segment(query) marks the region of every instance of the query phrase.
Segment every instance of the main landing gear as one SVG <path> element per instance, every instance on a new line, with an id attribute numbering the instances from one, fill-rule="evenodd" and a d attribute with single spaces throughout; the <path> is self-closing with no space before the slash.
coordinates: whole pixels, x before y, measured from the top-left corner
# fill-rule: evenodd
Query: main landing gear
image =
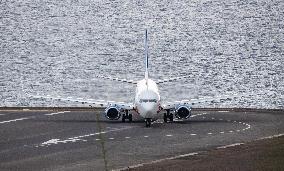
<path id="1" fill-rule="evenodd" d="M 126 110 L 124 115 L 123 113 L 122 116 L 122 122 L 125 122 L 126 118 L 127 120 L 128 118 L 129 122 L 132 122 L 132 114 L 128 114 L 128 110 Z"/>
<path id="2" fill-rule="evenodd" d="M 171 111 L 169 110 L 165 110 L 168 112 L 164 114 L 164 123 L 167 123 L 168 122 L 168 118 L 172 123 L 173 121 L 173 114 L 169 112 Z"/>
<path id="3" fill-rule="evenodd" d="M 150 127 L 151 125 L 151 118 L 146 118 L 145 123 L 146 121 L 146 127 Z"/>

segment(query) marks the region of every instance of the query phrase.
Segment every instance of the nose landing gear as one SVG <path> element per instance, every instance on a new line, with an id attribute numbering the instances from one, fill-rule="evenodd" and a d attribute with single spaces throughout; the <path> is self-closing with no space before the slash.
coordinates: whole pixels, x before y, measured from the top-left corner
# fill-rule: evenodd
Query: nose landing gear
<path id="1" fill-rule="evenodd" d="M 146 118 L 145 123 L 146 121 L 146 127 L 150 127 L 151 125 L 151 118 Z"/>

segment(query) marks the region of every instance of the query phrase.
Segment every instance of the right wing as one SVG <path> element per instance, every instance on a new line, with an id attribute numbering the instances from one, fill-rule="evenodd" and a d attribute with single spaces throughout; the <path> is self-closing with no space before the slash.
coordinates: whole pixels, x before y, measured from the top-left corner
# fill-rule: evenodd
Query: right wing
<path id="1" fill-rule="evenodd" d="M 30 97 L 38 99 L 49 99 L 61 101 L 78 102 L 76 103 L 88 104 L 93 107 L 100 108 L 106 108 L 110 106 L 117 106 L 125 110 L 129 110 L 133 109 L 133 104 L 131 103 L 120 102 L 110 101 L 99 100 L 91 99 L 80 98 L 66 97 L 57 96 L 45 95 L 27 95 Z"/>
<path id="2" fill-rule="evenodd" d="M 130 112 L 135 113 L 134 104 L 132 103 L 119 102 L 109 101 L 97 100 L 91 99 L 77 98 L 75 99 L 71 97 L 64 98 L 60 96 L 55 97 L 55 96 L 46 95 L 41 96 L 37 95 L 29 95 L 29 97 L 37 98 L 42 99 L 50 99 L 62 101 L 67 101 L 76 102 L 84 104 L 89 104 L 90 107 L 102 108 L 106 110 L 105 111 L 104 114 L 107 119 L 112 120 L 117 120 L 122 117 L 122 121 L 125 121 L 126 118 L 130 120 L 128 121 L 132 121 L 132 113 L 131 115 L 127 112 L 132 111 Z"/>

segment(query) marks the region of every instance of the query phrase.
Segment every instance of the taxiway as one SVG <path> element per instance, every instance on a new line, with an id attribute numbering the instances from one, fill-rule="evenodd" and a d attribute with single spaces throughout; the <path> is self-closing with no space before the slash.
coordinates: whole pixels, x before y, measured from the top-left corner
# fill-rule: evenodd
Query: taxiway
<path id="1" fill-rule="evenodd" d="M 232 144 L 247 142 L 264 137 L 280 134 L 284 132 L 284 113 L 256 112 L 208 111 L 194 111 L 190 120 L 182 121 L 177 120 L 172 123 L 165 124 L 161 119 L 154 122 L 151 128 L 145 128 L 145 123 L 142 121 L 135 121 L 131 123 L 122 123 L 119 121 L 109 121 L 104 118 L 100 109 L 94 111 L 0 111 L 0 170 L 93 170 L 105 170 L 105 161 L 107 164 L 108 169 L 125 169 L 130 166 L 139 166 L 139 164 L 157 162 L 181 156 L 189 156 L 199 151 L 203 151 Z"/>

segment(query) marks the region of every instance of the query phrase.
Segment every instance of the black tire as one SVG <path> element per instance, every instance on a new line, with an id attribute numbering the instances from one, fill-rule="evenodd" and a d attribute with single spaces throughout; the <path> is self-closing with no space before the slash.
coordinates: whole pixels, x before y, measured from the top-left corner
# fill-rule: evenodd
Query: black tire
<path id="1" fill-rule="evenodd" d="M 173 117 L 174 119 L 173 114 L 170 114 L 169 118 L 172 123 L 173 121 Z"/>
<path id="2" fill-rule="evenodd" d="M 168 118 L 166 113 L 165 115 L 164 113 L 164 123 L 167 123 L 168 120 L 166 119 Z"/>
<path id="3" fill-rule="evenodd" d="M 123 124 L 125 121 L 125 117 L 126 117 L 124 113 L 122 116 L 122 120 Z"/>
<path id="4" fill-rule="evenodd" d="M 132 122 L 132 114 L 129 114 L 129 122 Z"/>
<path id="5" fill-rule="evenodd" d="M 150 127 L 151 125 L 151 119 L 150 118 L 146 118 L 146 127 Z"/>

